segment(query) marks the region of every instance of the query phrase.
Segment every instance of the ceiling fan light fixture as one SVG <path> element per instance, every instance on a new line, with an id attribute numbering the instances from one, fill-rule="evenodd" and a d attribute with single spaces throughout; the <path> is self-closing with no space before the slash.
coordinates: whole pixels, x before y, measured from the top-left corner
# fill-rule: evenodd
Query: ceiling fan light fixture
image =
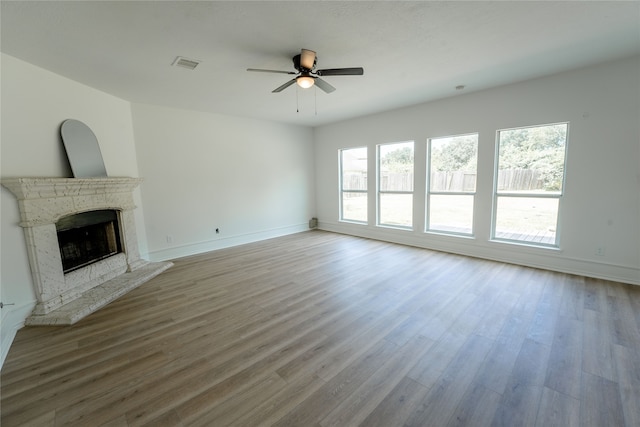
<path id="1" fill-rule="evenodd" d="M 297 76 L 296 81 L 297 85 L 302 88 L 305 89 L 312 87 L 314 84 L 314 78 L 308 75 L 302 75 L 298 77 Z"/>

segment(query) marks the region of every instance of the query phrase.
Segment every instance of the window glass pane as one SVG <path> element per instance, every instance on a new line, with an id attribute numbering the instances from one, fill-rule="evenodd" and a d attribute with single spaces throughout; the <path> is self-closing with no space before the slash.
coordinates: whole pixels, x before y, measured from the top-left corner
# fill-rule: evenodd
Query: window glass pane
<path id="1" fill-rule="evenodd" d="M 474 195 L 429 195 L 429 230 L 450 232 L 468 234 L 472 234 L 473 219 Z"/>
<path id="2" fill-rule="evenodd" d="M 430 139 L 430 191 L 439 192 L 475 192 L 476 184 L 478 138 L 477 134 Z"/>
<path id="3" fill-rule="evenodd" d="M 556 226 L 558 215 L 559 198 L 516 197 L 498 196 L 495 226 L 495 238 L 554 245 L 556 241 Z"/>
<path id="4" fill-rule="evenodd" d="M 413 184 L 414 146 L 413 142 L 404 142 L 402 143 L 385 144 L 379 146 L 379 185 L 380 191 L 413 191 Z"/>
<path id="5" fill-rule="evenodd" d="M 342 219 L 347 220 L 363 222 L 367 222 L 367 193 L 342 192 Z"/>
<path id="6" fill-rule="evenodd" d="M 494 223 L 493 238 L 514 240 L 536 244 L 558 245 L 556 232 L 560 199 L 562 194 L 568 123 L 557 124 L 498 131 L 498 173 L 496 179 L 496 209 L 494 215 Z M 519 195 L 522 197 L 509 197 Z"/>
<path id="7" fill-rule="evenodd" d="M 412 225 L 413 199 L 413 193 L 404 194 L 382 193 L 381 192 L 379 206 L 380 224 L 396 226 L 411 227 Z"/>
<path id="8" fill-rule="evenodd" d="M 561 194 L 565 160 L 565 150 L 568 124 L 559 124 L 499 131 L 499 150 L 497 188 L 497 192 L 553 193 Z"/>
<path id="9" fill-rule="evenodd" d="M 360 148 L 345 149 L 340 151 L 340 188 L 341 192 L 340 215 L 340 219 L 350 221 L 367 222 L 367 147 L 358 147 Z"/>
<path id="10" fill-rule="evenodd" d="M 360 147 L 362 148 L 346 149 L 341 151 L 342 181 L 342 190 L 367 190 L 367 147 Z"/>

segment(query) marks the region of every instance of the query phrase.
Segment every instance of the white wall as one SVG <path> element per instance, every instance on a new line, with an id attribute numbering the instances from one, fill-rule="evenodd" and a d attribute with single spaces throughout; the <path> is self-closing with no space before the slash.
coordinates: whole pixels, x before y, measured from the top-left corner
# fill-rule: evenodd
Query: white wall
<path id="1" fill-rule="evenodd" d="M 571 72 L 446 99 L 320 127 L 315 129 L 316 182 L 318 217 L 322 229 L 561 271 L 640 284 L 640 58 L 637 57 Z M 559 227 L 561 250 L 534 248 L 489 241 L 492 198 L 495 140 L 496 129 L 560 122 L 570 121 L 565 195 L 562 201 Z M 355 225 L 338 221 L 338 149 L 368 145 L 371 158 L 377 143 L 416 140 L 415 158 L 414 231 L 403 231 L 375 226 L 375 193 L 370 190 L 370 225 Z M 424 233 L 426 148 L 426 138 L 460 134 L 479 131 L 479 160 L 474 239 L 460 238 Z M 595 256 L 597 246 L 605 246 L 605 256 Z M 375 170 L 375 158 L 369 160 L 369 171 Z"/>
<path id="2" fill-rule="evenodd" d="M 59 136 L 59 125 L 68 117 L 86 122 L 98 138 L 109 176 L 142 176 L 145 180 L 136 196 L 136 219 L 142 255 L 157 261 L 305 230 L 310 216 L 318 216 L 324 229 L 477 256 L 640 284 L 640 58 L 631 59 L 321 127 L 314 130 L 276 123 L 130 103 L 3 54 L 1 55 L 0 177 L 36 176 L 67 177 L 72 176 Z M 480 132 L 478 181 L 474 240 L 424 234 L 424 181 L 417 178 L 415 189 L 415 230 L 407 232 L 338 222 L 338 148 L 407 140 L 416 140 L 416 177 L 424 176 L 426 138 L 470 132 Z M 492 191 L 493 156 L 496 129 L 556 122 L 570 121 L 570 133 L 566 188 L 561 217 L 562 249 L 557 251 L 488 242 Z M 2 309 L 0 366 L 16 331 L 36 303 L 15 196 L 1 187 L 0 296 L 2 302 L 17 304 Z M 596 245 L 606 247 L 605 257 L 594 256 Z"/>
<path id="3" fill-rule="evenodd" d="M 146 180 L 134 196 L 138 207 L 135 212 L 141 255 L 146 258 L 167 259 L 308 229 L 308 221 L 315 213 L 312 131 L 307 128 L 246 119 L 141 105 L 135 105 L 133 116 L 130 103 L 6 55 L 1 54 L 2 80 L 1 177 L 72 177 L 59 133 L 60 124 L 70 117 L 85 122 L 97 136 L 108 174 L 112 176 L 141 176 Z M 14 336 L 36 303 L 16 198 L 2 186 L 1 197 L 0 296 L 3 303 L 16 303 L 2 309 L 0 367 Z M 149 225 L 144 223 L 143 204 L 147 205 Z M 134 142 L 134 116 L 138 151 Z"/>
<path id="4" fill-rule="evenodd" d="M 108 175 L 138 177 L 138 171 L 133 136 L 130 103 L 96 90 L 22 61 L 2 53 L 1 58 L 1 104 L 0 177 L 72 177 L 59 132 L 61 123 L 68 118 L 74 118 L 84 122 L 92 129 L 98 140 Z M 36 303 L 23 233 L 19 224 L 19 213 L 17 200 L 6 188 L 0 187 L 1 194 L 0 239 L 0 297 L 3 303 L 15 303 L 2 309 L 0 366 L 5 357 L 16 330 L 20 328 Z M 140 208 L 136 209 L 136 224 L 142 251 L 146 251 L 143 218 Z M 135 202 L 140 206 L 140 198 L 138 192 Z"/>
<path id="5" fill-rule="evenodd" d="M 315 213 L 313 145 L 312 130 L 308 128 L 265 121 L 138 104 L 132 104 L 133 118 L 140 173 L 145 179 L 142 190 L 150 260 L 164 260 L 301 231 L 308 230 L 308 221 Z"/>
<path id="6" fill-rule="evenodd" d="M 168 259 L 309 229 L 308 220 L 315 215 L 314 172 L 312 131 L 307 128 L 261 121 L 142 105 L 131 106 L 129 102 L 99 91 L 2 53 L 0 60 L 2 81 L 1 114 L 0 177 L 72 177 L 59 133 L 60 125 L 65 119 L 72 118 L 85 122 L 96 134 L 109 176 L 141 176 L 146 180 L 133 196 L 138 207 L 135 211 L 140 251 L 143 258 Z M 16 304 L 2 309 L 0 367 L 14 337 L 35 304 L 35 297 L 17 202 L 11 192 L 1 187 L 0 300 Z M 148 210 L 146 226 L 142 204 Z"/>

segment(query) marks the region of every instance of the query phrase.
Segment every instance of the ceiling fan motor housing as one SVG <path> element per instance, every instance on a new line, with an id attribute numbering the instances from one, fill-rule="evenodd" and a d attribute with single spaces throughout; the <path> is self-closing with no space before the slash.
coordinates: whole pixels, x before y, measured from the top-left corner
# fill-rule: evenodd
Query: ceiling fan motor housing
<path id="1" fill-rule="evenodd" d="M 302 67 L 300 62 L 301 58 L 301 54 L 297 54 L 292 58 L 293 60 L 294 68 L 299 71 L 302 72 L 310 72 L 315 68 L 317 60 L 317 56 L 315 59 L 314 57 L 314 62 L 312 68 L 308 69 L 304 67 Z"/>

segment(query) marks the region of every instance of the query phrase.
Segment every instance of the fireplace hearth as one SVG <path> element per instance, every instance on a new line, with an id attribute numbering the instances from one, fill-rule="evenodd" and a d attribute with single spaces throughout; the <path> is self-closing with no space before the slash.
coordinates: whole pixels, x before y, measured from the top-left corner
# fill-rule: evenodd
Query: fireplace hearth
<path id="1" fill-rule="evenodd" d="M 171 262 L 149 262 L 140 258 L 134 214 L 133 190 L 142 182 L 140 178 L 106 178 L 14 178 L 2 180 L 2 185 L 9 189 L 17 198 L 21 217 L 20 225 L 24 230 L 32 276 L 37 300 L 31 316 L 26 319 L 25 325 L 53 325 L 72 324 L 154 277 L 171 266 Z"/>

